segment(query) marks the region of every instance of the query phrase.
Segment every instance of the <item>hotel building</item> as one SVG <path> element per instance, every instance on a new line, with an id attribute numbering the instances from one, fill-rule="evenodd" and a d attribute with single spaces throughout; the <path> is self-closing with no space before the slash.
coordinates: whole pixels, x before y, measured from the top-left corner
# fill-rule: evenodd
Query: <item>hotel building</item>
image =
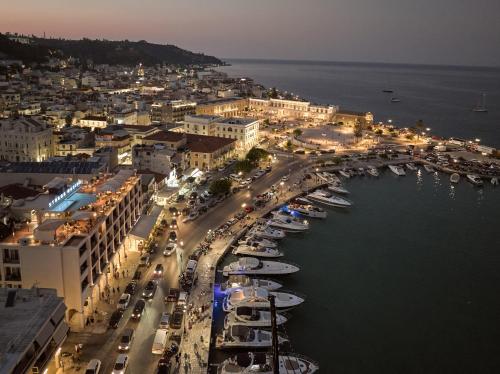
<path id="1" fill-rule="evenodd" d="M 130 250 L 130 241 L 126 239 L 141 214 L 142 202 L 140 179 L 133 170 L 121 170 L 115 175 L 105 175 L 90 181 L 73 180 L 56 178 L 44 186 L 45 193 L 17 200 L 8 207 L 8 212 L 3 219 L 0 244 L 0 284 L 5 287 L 15 287 L 30 288 L 35 285 L 40 287 L 57 289 L 57 296 L 63 297 L 68 309 L 66 316 L 73 329 L 83 328 L 86 318 L 94 309 L 94 301 L 99 298 L 111 275 L 118 269 L 126 247 Z"/>
<path id="2" fill-rule="evenodd" d="M 201 115 L 218 116 L 227 117 L 225 118 L 242 116 L 248 106 L 248 100 L 245 98 L 238 97 L 234 98 L 224 98 L 202 102 L 198 103 L 196 110 L 196 114 Z"/>
<path id="3" fill-rule="evenodd" d="M 248 101 L 248 109 L 251 111 L 262 112 L 263 114 L 272 115 L 282 118 L 298 118 L 315 120 L 328 121 L 332 120 L 333 117 L 338 109 L 338 107 L 334 106 L 315 105 L 305 101 L 277 99 L 260 99 L 250 98 Z"/>

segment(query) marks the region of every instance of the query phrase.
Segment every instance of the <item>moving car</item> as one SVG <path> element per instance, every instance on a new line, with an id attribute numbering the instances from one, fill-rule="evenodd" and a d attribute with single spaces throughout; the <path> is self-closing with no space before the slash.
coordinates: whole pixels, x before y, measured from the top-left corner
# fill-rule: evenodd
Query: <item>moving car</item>
<path id="1" fill-rule="evenodd" d="M 165 297 L 165 301 L 168 302 L 175 302 L 177 301 L 179 297 L 180 291 L 178 288 L 170 288 L 167 297 Z"/>
<path id="2" fill-rule="evenodd" d="M 91 359 L 86 367 L 85 374 L 99 374 L 101 367 L 102 364 L 100 360 L 96 359 Z"/>
<path id="3" fill-rule="evenodd" d="M 172 242 L 176 242 L 177 240 L 177 233 L 174 231 L 170 231 L 169 236 L 169 241 Z"/>
<path id="4" fill-rule="evenodd" d="M 123 315 L 123 310 L 117 310 L 112 313 L 112 314 L 109 321 L 109 327 L 117 329 L 118 324 L 121 319 Z"/>
<path id="5" fill-rule="evenodd" d="M 137 270 L 136 270 L 134 274 L 132 279 L 134 280 L 132 281 L 137 281 L 141 279 L 142 274 L 141 271 Z"/>
<path id="6" fill-rule="evenodd" d="M 176 219 L 172 219 L 170 225 L 170 229 L 174 229 L 174 230 L 178 228 L 177 221 Z"/>
<path id="7" fill-rule="evenodd" d="M 124 292 L 128 294 L 133 295 L 135 294 L 135 291 L 137 286 L 137 282 L 134 280 L 132 280 L 132 281 L 128 283 L 124 291 Z"/>
<path id="8" fill-rule="evenodd" d="M 171 365 L 170 360 L 164 359 L 163 358 L 158 361 L 157 369 L 156 373 L 159 374 L 170 374 L 171 370 Z"/>
<path id="9" fill-rule="evenodd" d="M 115 362 L 113 369 L 112 374 L 124 374 L 126 371 L 128 367 L 128 355 L 124 354 L 119 354 Z"/>
<path id="10" fill-rule="evenodd" d="M 131 295 L 127 293 L 123 293 L 118 301 L 117 306 L 117 308 L 121 310 L 125 310 L 128 306 L 130 302 L 131 296 Z"/>
<path id="11" fill-rule="evenodd" d="M 140 319 L 143 313 L 145 306 L 145 301 L 142 299 L 140 299 L 136 301 L 131 317 L 134 319 Z"/>
<path id="12" fill-rule="evenodd" d="M 177 248 L 177 244 L 172 242 L 167 244 L 163 252 L 163 256 L 169 256 L 176 252 Z"/>
<path id="13" fill-rule="evenodd" d="M 158 263 L 155 268 L 154 272 L 155 276 L 161 276 L 163 273 L 163 269 L 164 271 L 163 265 L 160 263 Z"/>
<path id="14" fill-rule="evenodd" d="M 146 285 L 143 291 L 142 296 L 146 298 L 152 298 L 154 295 L 156 291 L 157 286 L 156 282 L 153 281 L 149 281 Z"/>
<path id="15" fill-rule="evenodd" d="M 139 265 L 142 266 L 150 266 L 151 262 L 149 254 L 146 254 L 141 257 Z"/>
<path id="16" fill-rule="evenodd" d="M 168 330 L 170 322 L 171 316 L 171 314 L 167 312 L 163 312 L 160 319 L 159 325 L 159 329 L 163 329 Z"/>
<path id="17" fill-rule="evenodd" d="M 124 330 L 119 342 L 118 349 L 120 351 L 128 351 L 134 338 L 134 330 L 130 328 Z"/>

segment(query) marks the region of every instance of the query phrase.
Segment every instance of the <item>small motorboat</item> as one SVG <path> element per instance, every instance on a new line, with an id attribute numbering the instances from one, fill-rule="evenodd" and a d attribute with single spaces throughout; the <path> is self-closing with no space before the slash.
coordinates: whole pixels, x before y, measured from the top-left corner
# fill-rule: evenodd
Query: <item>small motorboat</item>
<path id="1" fill-rule="evenodd" d="M 397 165 L 388 165 L 389 169 L 395 174 L 399 176 L 403 176 L 407 174 L 406 173 L 402 167 Z"/>
<path id="2" fill-rule="evenodd" d="M 417 166 L 413 163 L 406 163 L 405 165 L 408 170 L 414 171 L 418 170 Z"/>
<path id="3" fill-rule="evenodd" d="M 492 185 L 496 186 L 499 185 L 499 179 L 496 177 L 492 177 L 490 181 Z"/>
<path id="4" fill-rule="evenodd" d="M 327 186 L 328 190 L 335 192 L 339 194 L 349 194 L 349 191 L 342 186 L 343 185 L 336 183 L 338 184 L 330 184 Z"/>
<path id="5" fill-rule="evenodd" d="M 482 186 L 483 184 L 483 182 L 481 178 L 477 175 L 472 174 L 468 174 L 467 177 L 468 181 L 477 186 Z"/>
<path id="6" fill-rule="evenodd" d="M 434 173 L 435 171 L 435 170 L 432 166 L 428 164 L 424 164 L 424 169 L 429 173 Z"/>
<path id="7" fill-rule="evenodd" d="M 396 97 L 392 97 L 391 99 L 391 103 L 398 103 L 402 101 L 400 99 Z"/>
<path id="8" fill-rule="evenodd" d="M 450 180 L 451 182 L 456 184 L 457 183 L 458 183 L 460 179 L 460 175 L 457 173 L 453 173 L 452 175 L 451 173 Z"/>
<path id="9" fill-rule="evenodd" d="M 372 176 L 377 177 L 379 176 L 379 173 L 376 167 L 372 166 L 368 166 L 367 169 L 367 173 Z"/>
<path id="10" fill-rule="evenodd" d="M 233 357 L 227 359 L 221 363 L 218 369 L 218 374 L 273 374 L 273 357 L 271 354 L 262 352 L 242 352 Z M 319 365 L 307 358 L 293 354 L 280 354 L 278 360 L 279 370 L 277 374 L 313 374 L 319 370 Z"/>
<path id="11" fill-rule="evenodd" d="M 350 178 L 351 176 L 351 175 L 347 170 L 343 169 L 339 171 L 339 174 L 346 178 Z"/>

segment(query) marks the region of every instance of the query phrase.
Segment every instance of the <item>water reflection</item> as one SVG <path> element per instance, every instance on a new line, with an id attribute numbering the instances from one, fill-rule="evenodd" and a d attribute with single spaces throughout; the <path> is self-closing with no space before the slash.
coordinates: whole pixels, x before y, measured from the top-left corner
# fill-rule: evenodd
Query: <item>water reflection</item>
<path id="1" fill-rule="evenodd" d="M 450 183 L 449 195 L 450 199 L 454 199 L 455 197 L 455 186 L 451 184 Z"/>
<path id="2" fill-rule="evenodd" d="M 422 188 L 423 184 L 422 172 L 420 168 L 419 168 L 416 173 L 417 177 L 417 185 L 419 191 Z"/>
<path id="3" fill-rule="evenodd" d="M 433 175 L 433 184 L 436 190 L 441 186 L 441 182 L 440 177 L 438 172 L 434 172 Z"/>
<path id="4" fill-rule="evenodd" d="M 476 198 L 477 204 L 478 206 L 482 205 L 482 203 L 484 199 L 484 192 L 483 188 L 478 188 L 477 191 L 477 200 Z"/>

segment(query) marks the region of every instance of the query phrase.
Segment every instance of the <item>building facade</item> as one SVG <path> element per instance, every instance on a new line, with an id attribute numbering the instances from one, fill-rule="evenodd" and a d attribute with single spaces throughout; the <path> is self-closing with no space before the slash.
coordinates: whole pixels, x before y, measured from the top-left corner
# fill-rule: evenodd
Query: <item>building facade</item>
<path id="1" fill-rule="evenodd" d="M 196 103 L 194 102 L 182 100 L 174 100 L 172 101 L 160 102 L 156 102 L 151 105 L 151 121 L 154 123 L 162 123 L 179 122 L 183 121 L 186 115 L 191 115 L 196 113 Z"/>
<path id="2" fill-rule="evenodd" d="M 225 117 L 225 118 L 242 116 L 248 106 L 248 100 L 245 98 L 236 97 L 234 98 L 224 98 L 208 101 L 198 103 L 196 109 L 196 114 L 200 115 L 219 116 Z"/>

